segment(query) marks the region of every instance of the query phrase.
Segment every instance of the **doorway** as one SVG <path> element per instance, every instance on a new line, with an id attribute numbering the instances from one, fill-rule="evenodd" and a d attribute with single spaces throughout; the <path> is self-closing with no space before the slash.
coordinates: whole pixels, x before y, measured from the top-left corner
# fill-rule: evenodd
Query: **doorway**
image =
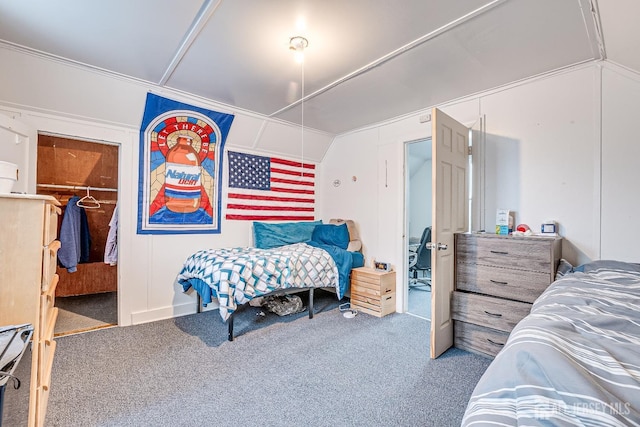
<path id="1" fill-rule="evenodd" d="M 117 228 L 118 173 L 119 145 L 83 140 L 55 135 L 39 134 L 38 139 L 36 181 L 37 193 L 55 197 L 61 204 L 62 213 L 58 218 L 58 235 L 62 245 L 58 253 L 58 265 L 56 271 L 59 279 L 55 294 L 55 305 L 59 310 L 54 332 L 54 336 L 63 336 L 117 325 L 118 314 L 117 293 L 118 288 L 117 245 L 116 240 Z M 79 238 L 71 238 L 76 235 L 79 229 Z"/>
<path id="2" fill-rule="evenodd" d="M 406 244 L 405 251 L 409 263 L 405 280 L 405 303 L 404 312 L 431 321 L 431 285 L 430 257 L 425 248 L 425 243 L 430 240 L 428 236 L 432 222 L 432 153 L 431 138 L 405 142 L 405 163 L 406 167 L 405 182 L 405 228 Z"/>

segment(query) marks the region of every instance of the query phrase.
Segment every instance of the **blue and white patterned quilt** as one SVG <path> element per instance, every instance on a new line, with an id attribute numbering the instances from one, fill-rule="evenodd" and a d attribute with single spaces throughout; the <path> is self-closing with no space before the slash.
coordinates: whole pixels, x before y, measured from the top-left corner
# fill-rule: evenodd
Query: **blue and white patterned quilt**
<path id="1" fill-rule="evenodd" d="M 335 287 L 338 295 L 338 300 L 342 298 L 344 290 L 340 287 L 338 267 L 330 254 L 325 250 L 302 243 L 299 243 L 270 249 L 259 249 L 251 247 L 200 250 L 187 258 L 177 279 L 186 292 L 191 286 L 200 294 L 204 304 L 210 303 L 213 297 L 218 299 L 220 315 L 225 322 L 236 309 L 238 304 L 244 304 L 255 298 L 277 290 L 286 288 Z"/>
<path id="2" fill-rule="evenodd" d="M 640 426 L 640 265 L 613 261 L 597 261 L 584 265 L 579 271 L 568 274 L 556 281 L 536 300 L 529 315 L 513 329 L 504 347 L 489 367 L 475 388 L 462 422 L 462 426 L 559 426 Z"/>

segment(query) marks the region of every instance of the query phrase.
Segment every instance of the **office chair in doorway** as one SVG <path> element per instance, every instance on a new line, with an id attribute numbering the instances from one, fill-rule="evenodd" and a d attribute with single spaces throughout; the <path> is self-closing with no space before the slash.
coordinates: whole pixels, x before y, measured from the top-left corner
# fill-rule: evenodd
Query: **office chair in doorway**
<path id="1" fill-rule="evenodd" d="M 415 252 L 410 251 L 409 256 L 409 272 L 412 276 L 409 280 L 409 290 L 414 289 L 427 290 L 431 290 L 431 251 L 426 244 L 431 242 L 431 226 L 427 226 L 424 230 L 421 237 L 419 245 Z M 422 272 L 422 277 L 418 278 L 418 272 Z"/>

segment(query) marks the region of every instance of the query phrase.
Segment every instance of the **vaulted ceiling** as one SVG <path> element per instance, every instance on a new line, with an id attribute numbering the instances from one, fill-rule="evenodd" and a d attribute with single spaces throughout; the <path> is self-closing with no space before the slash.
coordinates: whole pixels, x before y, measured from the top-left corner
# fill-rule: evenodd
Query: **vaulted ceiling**
<path id="1" fill-rule="evenodd" d="M 75 0 L 0 1 L 0 43 L 24 50 L 203 97 L 231 107 L 311 127 L 334 135 L 535 75 L 605 58 L 631 69 L 640 70 L 640 27 L 633 22 L 640 13 L 640 2 L 633 0 L 323 0 L 124 0 L 95 1 Z M 290 37 L 301 35 L 308 39 L 304 65 L 295 62 L 289 46 Z M 299 99 L 304 95 L 304 115 Z"/>

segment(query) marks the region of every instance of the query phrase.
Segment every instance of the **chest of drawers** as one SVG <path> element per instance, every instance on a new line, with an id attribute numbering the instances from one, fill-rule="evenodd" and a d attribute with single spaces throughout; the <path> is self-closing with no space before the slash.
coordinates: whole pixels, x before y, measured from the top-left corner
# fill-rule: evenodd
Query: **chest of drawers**
<path id="1" fill-rule="evenodd" d="M 451 308 L 454 321 L 454 345 L 460 348 L 492 357 L 500 351 L 514 326 L 529 313 L 532 304 L 554 279 L 556 270 L 561 254 L 561 238 L 537 237 L 518 237 L 487 234 L 475 234 L 465 233 L 455 235 L 456 266 L 455 271 L 455 290 L 452 296 Z"/>
<path id="2" fill-rule="evenodd" d="M 31 370 L 28 420 L 22 425 L 35 426 L 42 426 L 44 422 L 51 378 L 51 371 L 56 344 L 53 338 L 58 309 L 54 306 L 55 290 L 58 283 L 58 277 L 56 273 L 57 255 L 60 243 L 57 239 L 57 225 L 60 212 L 59 203 L 52 197 L 46 196 L 11 194 L 0 196 L 0 229 L 3 235 L 0 244 L 0 325 L 16 325 L 30 322 L 34 328 L 31 349 Z"/>
<path id="3" fill-rule="evenodd" d="M 394 271 L 388 272 L 380 271 L 367 267 L 352 269 L 351 276 L 351 307 L 360 311 L 379 317 L 395 312 L 396 298 L 395 294 L 396 284 Z"/>

